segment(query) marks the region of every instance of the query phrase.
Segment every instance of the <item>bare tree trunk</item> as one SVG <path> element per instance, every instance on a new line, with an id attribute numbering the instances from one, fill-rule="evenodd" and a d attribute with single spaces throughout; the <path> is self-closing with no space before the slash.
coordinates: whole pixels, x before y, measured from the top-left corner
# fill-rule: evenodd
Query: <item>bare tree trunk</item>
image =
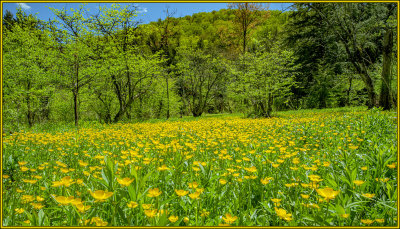
<path id="1" fill-rule="evenodd" d="M 79 67 L 76 53 L 75 56 L 75 83 L 73 91 L 74 101 L 74 109 L 75 125 L 77 128 L 78 124 L 78 102 L 79 84 Z"/>
<path id="2" fill-rule="evenodd" d="M 382 82 L 379 101 L 379 106 L 383 108 L 385 110 L 389 110 L 391 107 L 391 92 L 390 94 L 391 86 L 391 67 L 392 61 L 393 39 L 393 32 L 390 28 L 386 28 L 386 31 L 384 36 L 383 51 L 383 59 L 382 78 Z"/>

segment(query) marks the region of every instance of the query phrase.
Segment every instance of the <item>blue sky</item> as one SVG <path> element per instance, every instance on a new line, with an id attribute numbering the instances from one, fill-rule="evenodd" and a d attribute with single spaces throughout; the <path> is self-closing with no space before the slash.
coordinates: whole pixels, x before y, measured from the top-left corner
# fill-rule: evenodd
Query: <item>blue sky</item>
<path id="1" fill-rule="evenodd" d="M 214 10 L 218 11 L 219 10 L 227 7 L 227 3 L 167 3 L 136 3 L 140 8 L 141 13 L 138 18 L 144 23 L 148 23 L 152 21 L 156 21 L 160 18 L 164 18 L 164 11 L 168 5 L 170 10 L 176 10 L 174 17 L 180 17 L 200 12 L 210 12 Z M 27 14 L 34 14 L 38 13 L 37 16 L 38 18 L 47 21 L 49 18 L 54 19 L 54 14 L 46 6 L 60 9 L 64 6 L 66 9 L 73 8 L 78 8 L 79 3 L 52 3 L 3 3 L 3 15 L 7 9 L 15 15 L 16 9 L 20 4 Z M 270 10 L 284 10 L 293 3 L 270 3 Z M 87 7 L 91 9 L 91 13 L 100 6 L 98 5 L 105 6 L 103 5 L 109 6 L 113 3 L 88 3 Z M 130 3 L 121 3 L 122 7 L 123 6 Z"/>

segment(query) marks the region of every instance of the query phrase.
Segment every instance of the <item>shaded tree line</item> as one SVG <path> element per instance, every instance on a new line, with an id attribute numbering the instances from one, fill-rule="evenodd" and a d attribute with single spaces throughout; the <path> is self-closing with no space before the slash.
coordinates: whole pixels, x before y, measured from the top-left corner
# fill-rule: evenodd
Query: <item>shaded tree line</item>
<path id="1" fill-rule="evenodd" d="M 286 12 L 268 10 L 268 5 L 256 3 L 236 3 L 227 5 L 227 9 L 178 18 L 174 17 L 174 11 L 166 8 L 165 19 L 147 24 L 141 24 L 137 5 L 100 7 L 97 13 L 91 14 L 85 4 L 76 9 L 51 9 L 55 16 L 52 20 L 42 21 L 18 8 L 15 17 L 8 10 L 3 17 L 3 111 L 5 127 L 12 131 L 22 125 L 56 121 L 73 122 L 78 127 L 80 120 L 108 123 L 153 118 L 167 118 L 187 115 L 200 116 L 205 113 L 241 112 L 250 117 L 271 117 L 273 111 L 294 109 L 357 106 L 379 107 L 390 109 L 396 106 L 397 44 L 397 5 L 393 3 L 296 3 Z"/>

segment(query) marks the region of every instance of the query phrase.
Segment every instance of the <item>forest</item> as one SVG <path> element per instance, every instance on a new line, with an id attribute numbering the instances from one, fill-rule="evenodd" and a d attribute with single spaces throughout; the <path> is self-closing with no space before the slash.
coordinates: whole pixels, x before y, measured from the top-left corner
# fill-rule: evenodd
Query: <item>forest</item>
<path id="1" fill-rule="evenodd" d="M 378 107 L 387 110 L 395 108 L 397 103 L 397 3 L 295 3 L 284 12 L 268 9 L 268 4 L 256 3 L 234 3 L 219 11 L 197 13 L 190 16 L 174 17 L 174 10 L 166 9 L 162 19 L 146 24 L 140 23 L 137 6 L 131 5 L 124 7 L 114 3 L 111 7 L 100 7 L 96 14 L 89 12 L 85 3 L 77 9 L 51 9 L 55 16 L 49 21 L 38 20 L 35 15 L 27 14 L 20 8 L 15 15 L 7 11 L 3 17 L 3 129 L 10 132 L 44 123 L 74 123 L 77 127 L 81 121 L 94 121 L 102 123 L 110 123 L 189 116 L 199 117 L 203 114 L 240 113 L 247 117 L 271 117 L 275 111 L 361 106 Z"/>

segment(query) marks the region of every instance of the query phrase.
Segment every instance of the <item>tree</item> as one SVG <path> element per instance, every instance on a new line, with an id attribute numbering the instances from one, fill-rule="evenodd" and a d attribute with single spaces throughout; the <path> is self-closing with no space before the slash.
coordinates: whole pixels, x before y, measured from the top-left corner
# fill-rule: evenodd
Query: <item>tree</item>
<path id="1" fill-rule="evenodd" d="M 207 54 L 205 50 L 201 50 L 201 40 L 196 43 L 197 47 L 193 44 L 188 44 L 178 48 L 179 61 L 177 66 L 180 73 L 179 86 L 179 93 L 183 100 L 185 105 L 189 108 L 194 117 L 200 117 L 213 97 L 212 91 L 216 89 L 216 85 L 226 77 L 227 73 L 227 68 L 222 60 L 215 55 Z"/>
<path id="2" fill-rule="evenodd" d="M 59 82 L 63 88 L 69 89 L 73 94 L 75 126 L 78 126 L 79 116 L 79 107 L 78 105 L 79 93 L 82 87 L 87 86 L 94 77 L 92 68 L 94 67 L 93 61 L 88 44 L 92 35 L 86 27 L 87 19 L 82 15 L 87 11 L 84 4 L 79 6 L 79 10 L 71 10 L 72 14 L 71 14 L 64 8 L 60 10 L 54 8 L 50 8 L 60 21 L 58 24 L 63 29 L 57 29 L 54 25 L 53 30 L 53 35 L 59 41 L 58 46 L 60 53 L 59 72 L 64 80 L 60 80 Z"/>
<path id="3" fill-rule="evenodd" d="M 383 27 L 381 25 L 395 12 L 394 7 L 388 7 L 388 3 L 372 3 L 368 4 L 350 3 L 305 3 L 296 5 L 298 9 L 305 7 L 306 12 L 310 10 L 318 14 L 325 27 L 329 27 L 332 32 L 335 36 L 339 44 L 342 45 L 349 61 L 355 70 L 360 76 L 364 83 L 369 97 L 368 107 L 377 106 L 377 97 L 373 79 L 371 75 L 371 68 L 379 59 L 382 54 L 382 31 Z"/>
<path id="4" fill-rule="evenodd" d="M 163 61 L 160 58 L 158 53 L 150 55 L 147 55 L 136 47 L 135 38 L 135 31 L 139 22 L 134 20 L 137 15 L 137 11 L 136 7 L 132 5 L 128 5 L 123 8 L 117 4 L 112 4 L 111 8 L 104 7 L 100 7 L 100 12 L 92 17 L 89 23 L 89 27 L 99 36 L 103 36 L 104 41 L 101 48 L 101 58 L 102 72 L 107 75 L 110 79 L 114 88 L 114 93 L 118 100 L 119 108 L 112 121 L 117 122 L 121 120 L 124 115 L 128 115 L 134 101 L 142 96 L 149 91 L 153 82 L 154 78 L 161 74 L 160 65 Z"/>
<path id="5" fill-rule="evenodd" d="M 24 114 L 25 119 L 30 127 L 37 121 L 49 118 L 49 99 L 54 89 L 51 83 L 54 73 L 52 67 L 54 64 L 54 55 L 53 42 L 50 36 L 49 31 L 45 29 L 41 30 L 42 24 L 37 18 L 32 15 L 28 15 L 19 7 L 16 14 L 17 18 L 11 28 L 4 32 L 3 43 L 3 72 L 4 86 L 3 97 L 4 111 L 7 117 L 13 118 L 15 123 L 21 121 L 19 115 Z"/>
<path id="6" fill-rule="evenodd" d="M 246 61 L 240 61 L 238 67 L 234 72 L 234 74 L 243 88 L 241 89 L 240 93 L 244 93 L 240 96 L 247 97 L 253 107 L 253 109 L 251 113 L 257 117 L 271 117 L 271 115 L 274 99 L 284 99 L 287 104 L 289 97 L 291 94 L 291 88 L 295 83 L 294 79 L 295 77 L 296 66 L 294 64 L 293 52 L 283 49 L 276 44 L 267 52 L 261 49 L 254 54 L 247 53 L 240 58 L 246 58 Z M 248 66 L 242 66 L 244 62 Z M 244 72 L 243 69 L 247 69 Z"/>
<path id="7" fill-rule="evenodd" d="M 247 45 L 246 44 L 249 34 L 249 30 L 251 29 L 255 26 L 260 22 L 262 18 L 261 16 L 267 17 L 269 15 L 267 14 L 262 15 L 261 12 L 262 11 L 268 10 L 269 6 L 270 5 L 266 5 L 266 6 L 262 3 L 231 3 L 227 5 L 231 9 L 235 9 L 235 21 L 239 26 L 239 32 L 241 32 L 243 53 L 245 53 Z"/>

